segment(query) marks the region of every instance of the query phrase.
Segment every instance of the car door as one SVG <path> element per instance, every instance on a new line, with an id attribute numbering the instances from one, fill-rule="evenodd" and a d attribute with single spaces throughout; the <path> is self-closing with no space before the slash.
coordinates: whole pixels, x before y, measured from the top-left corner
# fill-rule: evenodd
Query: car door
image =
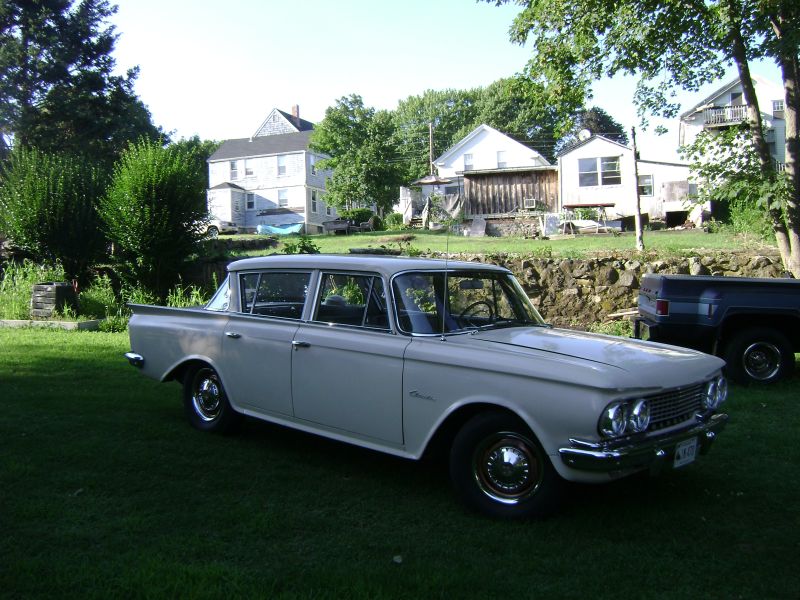
<path id="1" fill-rule="evenodd" d="M 295 417 L 358 436 L 391 443 L 400 446 L 403 442 L 402 413 L 402 389 L 403 355 L 410 338 L 397 335 L 390 330 L 384 284 L 379 275 L 322 271 L 320 275 L 316 302 L 310 321 L 300 325 L 295 335 L 292 365 L 292 383 Z"/>
<path id="2" fill-rule="evenodd" d="M 235 407 L 266 414 L 273 413 L 289 416 L 293 414 L 291 384 L 292 343 L 299 325 L 312 271 L 267 271 L 239 273 L 239 312 L 231 312 L 223 337 L 223 350 L 224 364 L 221 375 L 228 395 Z"/>

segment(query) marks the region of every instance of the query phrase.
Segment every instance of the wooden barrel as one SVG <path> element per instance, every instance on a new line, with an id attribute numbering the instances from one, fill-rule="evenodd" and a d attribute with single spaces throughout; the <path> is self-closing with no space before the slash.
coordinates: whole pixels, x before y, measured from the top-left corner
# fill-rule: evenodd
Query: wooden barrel
<path id="1" fill-rule="evenodd" d="M 52 317 L 55 312 L 61 312 L 67 306 L 77 311 L 77 299 L 74 288 L 70 283 L 62 282 L 48 282 L 33 285 L 31 304 L 31 309 L 30 313 L 32 318 L 44 319 Z"/>

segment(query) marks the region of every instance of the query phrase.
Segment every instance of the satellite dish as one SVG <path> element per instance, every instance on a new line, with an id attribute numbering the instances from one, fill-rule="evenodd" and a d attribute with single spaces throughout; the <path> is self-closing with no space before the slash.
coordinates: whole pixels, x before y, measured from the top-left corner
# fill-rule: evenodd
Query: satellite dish
<path id="1" fill-rule="evenodd" d="M 589 139 L 592 135 L 591 131 L 589 129 L 583 128 L 585 129 L 580 130 L 578 134 L 578 139 L 581 141 L 585 141 Z"/>

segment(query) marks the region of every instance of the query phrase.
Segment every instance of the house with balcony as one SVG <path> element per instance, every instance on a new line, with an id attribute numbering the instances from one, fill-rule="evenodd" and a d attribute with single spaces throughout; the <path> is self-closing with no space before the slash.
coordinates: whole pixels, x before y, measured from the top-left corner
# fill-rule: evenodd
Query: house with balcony
<path id="1" fill-rule="evenodd" d="M 299 106 L 294 106 L 291 114 L 274 108 L 249 138 L 225 140 L 208 159 L 209 185 L 207 200 L 209 213 L 220 220 L 233 222 L 242 232 L 254 232 L 259 227 L 277 233 L 295 231 L 314 233 L 322 231 L 322 223 L 336 218 L 336 210 L 324 203 L 325 180 L 329 174 L 316 168 L 316 162 L 322 158 L 310 151 L 309 143 L 314 124 L 299 117 Z"/>
<path id="2" fill-rule="evenodd" d="M 744 100 L 743 89 L 740 80 L 736 77 L 685 112 L 680 116 L 679 133 L 679 145 L 684 146 L 693 143 L 701 131 L 719 131 L 741 123 L 747 120 L 747 107 Z M 778 164 L 785 163 L 785 141 L 784 92 L 783 88 L 757 75 L 752 75 L 755 91 L 765 129 L 765 138 L 773 158 Z"/>

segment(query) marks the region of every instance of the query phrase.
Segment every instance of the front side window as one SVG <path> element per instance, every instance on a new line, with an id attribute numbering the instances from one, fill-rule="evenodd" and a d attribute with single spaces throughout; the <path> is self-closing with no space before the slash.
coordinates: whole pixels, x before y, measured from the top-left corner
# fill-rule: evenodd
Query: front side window
<path id="1" fill-rule="evenodd" d="M 653 175 L 639 175 L 638 179 L 638 183 L 639 191 L 640 196 L 653 196 Z"/>
<path id="2" fill-rule="evenodd" d="M 263 272 L 246 273 L 240 275 L 239 283 L 241 312 L 256 315 L 282 318 L 301 319 L 309 284 L 310 272 L 277 272 L 265 271 Z"/>
<path id="3" fill-rule="evenodd" d="M 278 155 L 277 160 L 277 171 L 278 175 L 285 175 L 287 171 L 286 155 Z"/>
<path id="4" fill-rule="evenodd" d="M 320 322 L 385 330 L 389 329 L 387 305 L 382 279 L 378 276 L 334 273 L 323 273 L 319 298 L 315 311 L 314 320 Z"/>
<path id="5" fill-rule="evenodd" d="M 411 272 L 398 275 L 393 281 L 395 308 L 400 330 L 406 333 L 421 334 L 447 334 L 494 328 L 525 325 L 543 325 L 542 320 L 513 276 L 508 273 L 476 271 L 451 271 L 446 274 L 442 272 Z"/>

